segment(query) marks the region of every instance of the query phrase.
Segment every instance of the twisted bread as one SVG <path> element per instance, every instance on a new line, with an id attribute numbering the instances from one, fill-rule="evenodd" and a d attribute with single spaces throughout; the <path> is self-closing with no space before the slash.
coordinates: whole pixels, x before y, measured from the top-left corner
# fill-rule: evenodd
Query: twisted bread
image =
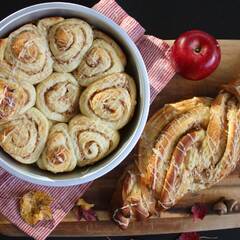
<path id="1" fill-rule="evenodd" d="M 133 164 L 126 170 L 118 184 L 117 190 L 114 194 L 112 203 L 114 212 L 113 218 L 122 228 L 126 228 L 132 219 L 143 219 L 171 207 L 188 192 L 195 192 L 209 187 L 221 180 L 224 177 L 230 174 L 235 167 L 239 159 L 240 149 L 240 106 L 237 98 L 239 98 L 239 80 L 224 87 L 226 91 L 221 91 L 217 97 L 213 100 L 206 98 L 195 98 L 172 104 L 166 105 L 150 119 L 145 128 L 139 144 L 139 157 L 137 162 Z"/>

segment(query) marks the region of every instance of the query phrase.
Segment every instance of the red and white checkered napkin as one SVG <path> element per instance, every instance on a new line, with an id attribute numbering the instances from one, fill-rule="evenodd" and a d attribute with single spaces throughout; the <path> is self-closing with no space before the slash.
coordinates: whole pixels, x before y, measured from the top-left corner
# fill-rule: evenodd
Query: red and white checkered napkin
<path id="1" fill-rule="evenodd" d="M 4 170 L 0 168 L 0 212 L 14 224 L 27 234 L 38 240 L 44 240 L 71 209 L 74 205 L 77 199 L 82 196 L 84 192 L 88 189 L 91 183 L 77 186 L 57 188 L 34 185 L 19 179 L 11 175 Z M 141 52 L 147 68 L 151 85 L 151 101 L 153 101 L 157 94 L 161 91 L 174 75 L 175 71 L 170 62 L 169 55 L 169 45 L 162 40 L 151 36 L 144 35 L 144 30 L 138 22 L 127 14 L 114 0 L 102 0 L 92 8 L 95 9 L 113 20 L 125 30 L 136 44 Z M 52 205 L 53 221 L 39 223 L 33 227 L 25 223 L 21 218 L 19 214 L 19 197 L 31 190 L 41 190 L 50 194 L 54 200 Z"/>

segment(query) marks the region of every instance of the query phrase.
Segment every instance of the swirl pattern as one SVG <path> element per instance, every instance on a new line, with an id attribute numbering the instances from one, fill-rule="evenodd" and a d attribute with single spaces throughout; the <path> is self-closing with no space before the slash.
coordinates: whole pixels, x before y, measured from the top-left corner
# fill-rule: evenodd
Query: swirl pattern
<path id="1" fill-rule="evenodd" d="M 78 113 L 78 104 L 80 93 L 80 88 L 77 82 L 73 76 L 69 73 L 53 73 L 53 74 L 37 86 L 37 99 L 36 104 L 38 109 L 42 111 L 48 119 L 62 122 L 66 122 L 72 117 Z"/>
<path id="2" fill-rule="evenodd" d="M 114 195 L 113 199 L 115 211 L 114 214 L 114 220 L 125 229 L 132 218 L 143 219 L 173 206 L 184 196 L 189 192 L 195 193 L 211 186 L 230 174 L 235 168 L 239 160 L 240 148 L 240 106 L 239 102 L 240 96 L 240 79 L 224 87 L 215 99 L 201 98 L 194 98 L 165 106 L 151 118 L 145 128 L 139 147 L 139 160 L 129 168 L 125 173 Z"/>
<path id="3" fill-rule="evenodd" d="M 94 39 L 93 43 L 91 47 L 87 53 L 74 73 L 74 74 L 80 85 L 87 86 L 94 82 L 101 77 L 114 73 L 123 72 L 126 65 L 126 58 L 120 47 L 119 47 L 115 41 L 102 32 L 94 30 Z"/>
<path id="4" fill-rule="evenodd" d="M 0 126 L 0 145 L 2 149 L 18 161 L 25 164 L 31 164 L 37 161 L 40 155 L 44 148 L 47 139 L 49 127 L 48 121 L 42 113 L 35 108 L 31 108 L 23 115 L 21 115 L 16 119 L 10 121 L 1 125 Z"/>
<path id="5" fill-rule="evenodd" d="M 49 45 L 54 59 L 54 70 L 58 72 L 71 72 L 76 69 L 85 54 L 91 46 L 93 41 L 93 33 L 92 29 L 89 24 L 84 21 L 77 19 L 66 19 L 54 25 L 49 29 L 48 36 Z"/>
<path id="6" fill-rule="evenodd" d="M 24 82 L 23 81 L 22 86 L 17 83 L 13 81 L 2 79 L 0 79 L 0 123 L 2 123 L 11 120 L 21 114 L 25 112 L 32 107 L 35 103 L 35 96 L 36 98 L 35 90 L 32 85 L 29 84 Z"/>
<path id="7" fill-rule="evenodd" d="M 68 125 L 63 123 L 60 123 L 53 126 L 50 131 L 46 145 L 46 146 L 40 158 L 37 163 L 40 168 L 46 170 L 56 173 L 71 171 L 76 167 L 76 158 L 74 152 L 73 147 L 68 131 Z"/>
<path id="8" fill-rule="evenodd" d="M 7 38 L 0 39 L 0 147 L 17 161 L 26 164 L 34 164 L 41 169 L 55 173 L 60 173 L 72 171 L 78 166 L 83 167 L 99 161 L 112 152 L 118 145 L 120 138 L 118 130 L 124 127 L 131 119 L 134 113 L 136 102 L 136 88 L 134 80 L 124 72 L 127 62 L 125 54 L 117 43 L 109 36 L 91 26 L 86 22 L 80 19 L 56 16 L 44 18 L 32 23 L 24 25 L 9 34 Z"/>
<path id="9" fill-rule="evenodd" d="M 120 129 L 128 123 L 134 112 L 135 107 L 136 103 L 136 87 L 133 79 L 128 75 L 124 73 L 116 73 L 105 77 L 92 84 L 86 89 L 85 89 L 80 98 L 80 109 L 83 114 L 89 117 L 96 119 L 101 120 L 107 125 L 112 128 L 116 129 Z"/>
<path id="10" fill-rule="evenodd" d="M 78 166 L 82 167 L 96 162 L 104 157 L 113 151 L 117 146 L 119 142 L 119 133 L 113 129 L 109 128 L 103 123 L 81 115 L 78 115 L 72 119 L 69 124 L 69 128 L 70 136 L 72 140 L 75 153 L 77 158 L 77 162 Z"/>
<path id="11" fill-rule="evenodd" d="M 38 30 L 36 26 L 32 24 L 28 24 L 23 26 L 15 31 L 11 33 L 7 39 L 1 39 L 0 44 L 0 70 L 3 75 L 12 79 L 20 81 L 26 81 L 32 84 L 39 83 L 51 74 L 53 70 L 52 66 L 53 64 L 50 54 L 46 39 L 44 37 Z"/>

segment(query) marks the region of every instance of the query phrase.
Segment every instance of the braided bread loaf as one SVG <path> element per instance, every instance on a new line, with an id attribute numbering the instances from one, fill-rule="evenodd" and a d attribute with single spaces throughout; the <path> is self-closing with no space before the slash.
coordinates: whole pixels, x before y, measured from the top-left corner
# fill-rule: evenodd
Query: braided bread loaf
<path id="1" fill-rule="evenodd" d="M 224 87 L 215 99 L 205 98 L 194 98 L 176 103 L 166 105 L 150 119 L 145 129 L 139 144 L 139 157 L 137 162 L 128 167 L 120 180 L 112 201 L 113 211 L 113 219 L 123 228 L 127 227 L 132 218 L 139 220 L 147 218 L 171 207 L 188 192 L 195 192 L 209 187 L 216 183 L 231 173 L 236 166 L 239 159 L 240 149 L 240 122 L 239 93 L 240 79 Z"/>

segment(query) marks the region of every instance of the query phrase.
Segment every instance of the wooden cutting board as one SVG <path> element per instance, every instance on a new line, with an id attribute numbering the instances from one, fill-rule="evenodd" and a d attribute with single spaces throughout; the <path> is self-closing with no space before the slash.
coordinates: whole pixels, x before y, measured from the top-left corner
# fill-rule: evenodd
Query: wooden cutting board
<path id="1" fill-rule="evenodd" d="M 110 200 L 118 179 L 127 163 L 133 161 L 136 156 L 134 150 L 125 161 L 118 167 L 107 175 L 95 181 L 89 191 L 85 194 L 84 198 L 90 202 L 96 204 L 96 210 L 99 221 L 93 222 L 77 221 L 73 211 L 68 214 L 63 221 L 54 231 L 51 235 L 58 236 L 105 236 L 128 235 L 137 235 L 184 232 L 185 231 L 193 231 L 235 228 L 240 227 L 240 213 L 231 214 L 220 216 L 210 212 L 202 221 L 193 221 L 189 213 L 190 207 L 196 202 L 202 202 L 211 203 L 223 196 L 236 199 L 240 201 L 240 167 L 230 176 L 211 188 L 195 194 L 190 194 L 183 199 L 172 209 L 166 212 L 162 213 L 161 218 L 152 218 L 143 222 L 135 222 L 131 224 L 128 229 L 123 231 L 111 221 L 108 210 Z M 239 75 L 240 77 L 240 40 L 220 40 L 222 52 L 222 60 L 220 65 L 215 73 L 204 81 L 195 82 L 186 80 L 177 75 L 173 78 L 163 91 L 158 96 L 151 107 L 150 114 L 151 115 L 166 103 L 172 102 L 197 96 L 206 96 L 215 97 L 221 84 L 226 83 Z M 0 233 L 9 236 L 22 236 L 24 234 L 10 223 L 0 214 Z M 171 44 L 173 41 L 167 41 Z"/>

